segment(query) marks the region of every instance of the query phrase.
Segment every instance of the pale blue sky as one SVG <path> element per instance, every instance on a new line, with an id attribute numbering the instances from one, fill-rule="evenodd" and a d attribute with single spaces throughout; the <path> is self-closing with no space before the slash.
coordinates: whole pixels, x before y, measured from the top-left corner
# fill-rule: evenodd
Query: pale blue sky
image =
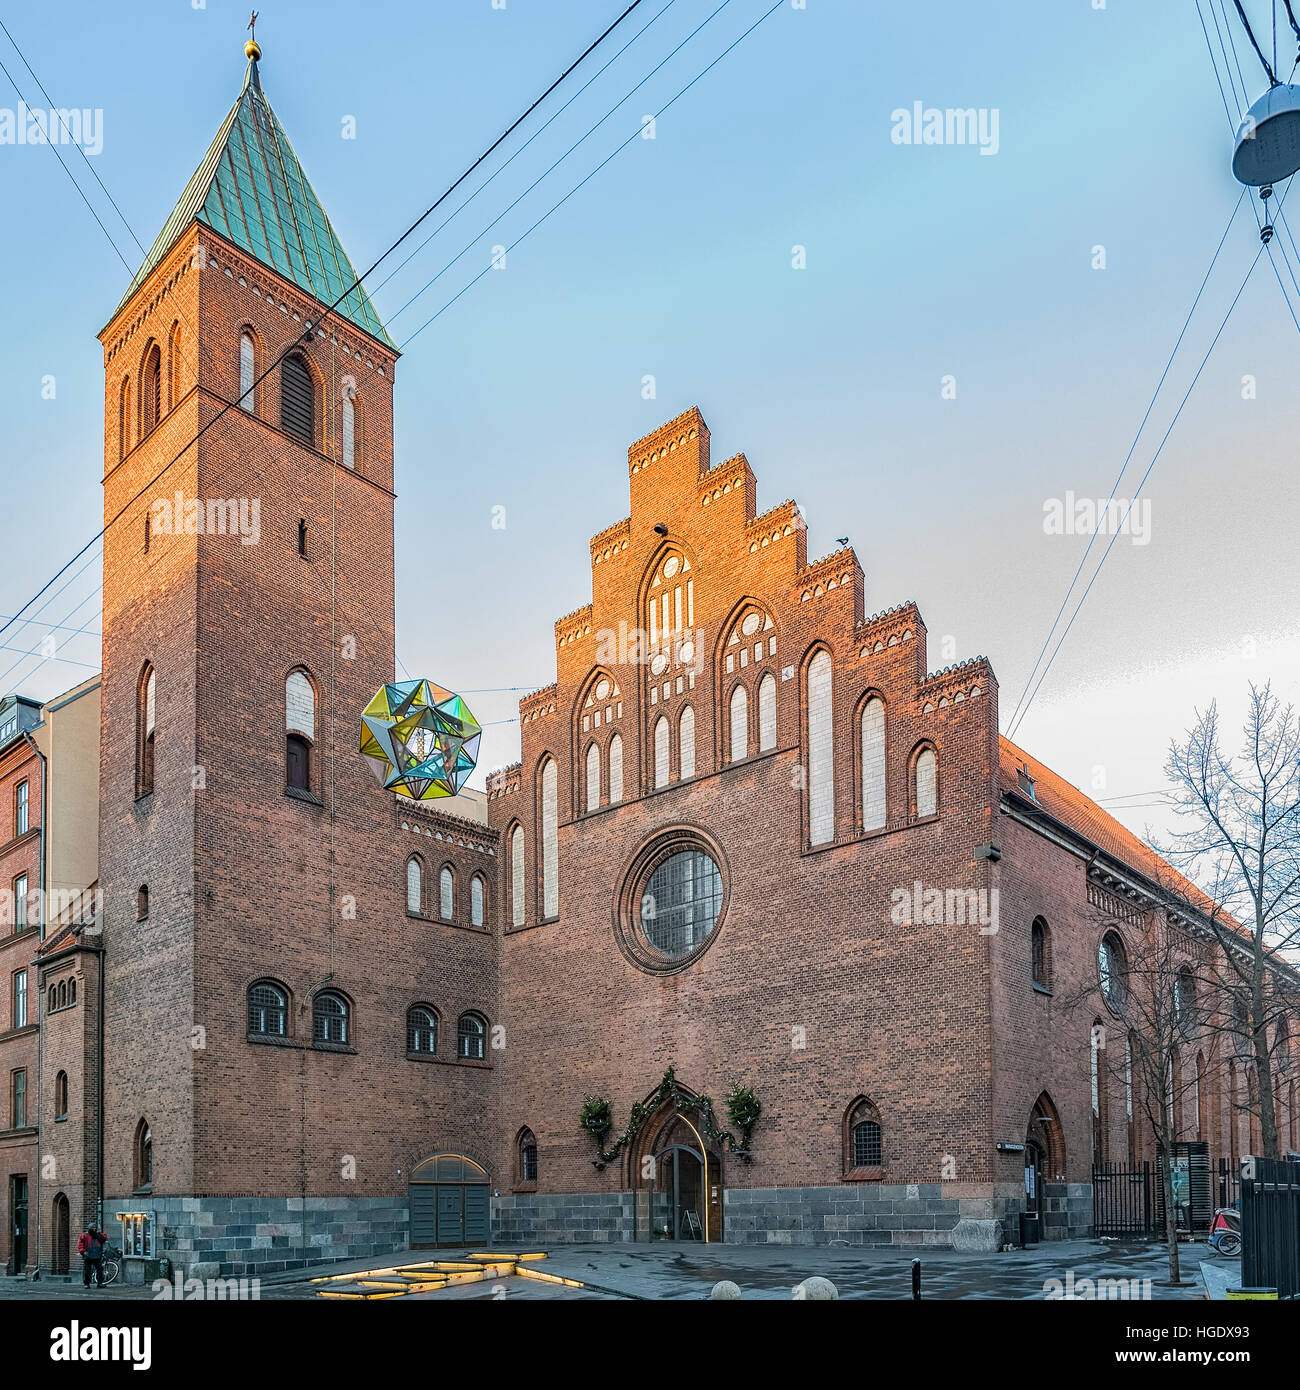
<path id="1" fill-rule="evenodd" d="M 932 667 L 982 653 L 994 662 L 1008 716 L 1086 541 L 1043 534 L 1046 499 L 1107 494 L 1235 200 L 1226 120 L 1192 0 L 1000 0 L 993 4 L 810 0 L 802 11 L 785 3 L 660 119 L 655 141 L 635 141 L 411 344 L 397 372 L 398 652 L 407 669 L 463 691 L 547 684 L 554 676 L 553 620 L 589 599 L 588 537 L 626 514 L 626 445 L 692 403 L 704 410 L 718 459 L 744 449 L 758 475 L 760 509 L 791 495 L 806 506 L 813 557 L 847 531 L 867 573 L 868 612 L 915 598 L 930 628 Z M 1215 695 L 1236 716 L 1248 677 L 1300 694 L 1295 546 L 1297 334 L 1266 259 L 1247 288 L 1151 479 L 1152 543 L 1118 542 L 1018 738 L 1068 778 L 1105 799 L 1158 787 L 1165 744 Z M 374 5 L 268 0 L 258 25 L 264 88 L 354 263 L 368 263 L 624 6 L 621 0 L 466 0 Z M 129 278 L 48 149 L 0 145 L 0 262 L 6 269 L 0 368 L 6 508 L 0 540 L 0 610 L 8 615 L 99 528 L 103 368 L 96 336 Z M 94 166 L 148 246 L 240 88 L 247 5 L 150 3 L 124 9 L 82 2 L 54 7 L 5 5 L 0 13 L 57 104 L 103 109 L 104 147 Z M 772 0 L 735 0 L 409 310 L 399 307 L 720 3 L 674 0 L 662 18 L 375 298 L 399 344 L 486 264 L 493 244 L 511 242 L 767 9 Z M 1243 209 L 1121 494 L 1139 477 L 1259 244 Z M 998 109 L 999 151 L 893 144 L 891 112 L 914 104 Z M 86 667 L 26 660 L 0 681 L 41 697 L 75 682 Z M 95 564 L 42 614 L 75 627 L 97 610 Z M 74 153 L 62 150 L 133 266 L 140 255 Z M 517 725 L 491 723 L 478 775 L 517 756 Z M 468 694 L 482 721 L 510 720 L 515 693 Z M 35 86 L 1 35 L 0 59 L 31 96 Z M 77 637 L 61 653 L 93 664 L 98 642 Z M 620 44 L 668 3 L 644 0 Z M 1253 95 L 1264 79 L 1242 47 L 1242 70 Z M 30 648 L 46 630 L 32 627 L 0 642 Z M 1157 814 L 1141 807 L 1122 816 L 1138 830 Z M 807 246 L 807 270 L 790 269 L 794 244 Z M 657 377 L 657 400 L 641 399 L 644 375 Z M 1268 0 L 1246 7 L 1267 28 Z M 0 108 L 18 102 L 0 75 Z M 445 527 L 449 495 L 461 524 Z"/>

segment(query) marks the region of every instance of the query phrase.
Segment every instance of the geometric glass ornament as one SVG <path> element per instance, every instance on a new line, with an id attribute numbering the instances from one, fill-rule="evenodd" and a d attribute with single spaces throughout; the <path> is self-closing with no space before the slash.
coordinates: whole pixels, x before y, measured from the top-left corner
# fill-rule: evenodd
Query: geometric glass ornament
<path id="1" fill-rule="evenodd" d="M 482 730 L 462 698 L 454 693 L 423 679 L 383 685 L 362 712 L 360 750 L 382 786 L 409 800 L 427 800 L 456 795 L 476 765 Z"/>

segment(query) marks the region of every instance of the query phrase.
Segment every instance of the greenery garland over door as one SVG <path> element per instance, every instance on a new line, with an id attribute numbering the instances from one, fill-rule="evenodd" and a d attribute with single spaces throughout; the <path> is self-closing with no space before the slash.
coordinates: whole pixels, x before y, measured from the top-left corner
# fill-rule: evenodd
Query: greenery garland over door
<path id="1" fill-rule="evenodd" d="M 656 1089 L 647 1100 L 635 1102 L 631 1108 L 627 1128 L 612 1145 L 606 1147 L 606 1138 L 613 1128 L 612 1106 L 603 1096 L 585 1097 L 579 1124 L 591 1135 L 597 1150 L 596 1166 L 600 1170 L 616 1159 L 624 1148 L 632 1142 L 646 1120 L 664 1105 L 671 1104 L 679 1111 L 695 1112 L 705 1141 L 719 1149 L 726 1148 L 747 1162 L 751 1161 L 750 1138 L 763 1108 L 751 1089 L 733 1081 L 724 1098 L 728 1119 L 740 1132 L 739 1142 L 732 1132 L 717 1128 L 713 1104 L 709 1096 L 688 1094 L 677 1085 L 674 1068 L 670 1066 Z"/>

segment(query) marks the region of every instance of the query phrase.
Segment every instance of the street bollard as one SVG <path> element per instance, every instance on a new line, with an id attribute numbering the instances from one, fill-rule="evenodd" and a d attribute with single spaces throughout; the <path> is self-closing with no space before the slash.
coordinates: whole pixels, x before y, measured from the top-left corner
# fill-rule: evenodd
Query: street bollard
<path id="1" fill-rule="evenodd" d="M 914 1258 L 911 1265 L 911 1273 L 912 1295 L 912 1300 L 920 1300 L 921 1266 L 921 1262 L 918 1258 Z"/>

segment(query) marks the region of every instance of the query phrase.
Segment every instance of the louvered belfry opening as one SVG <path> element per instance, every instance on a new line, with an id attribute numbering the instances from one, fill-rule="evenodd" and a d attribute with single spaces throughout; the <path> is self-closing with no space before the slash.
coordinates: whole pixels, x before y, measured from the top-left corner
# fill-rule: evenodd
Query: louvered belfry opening
<path id="1" fill-rule="evenodd" d="M 142 382 L 141 407 L 142 412 L 141 427 L 141 437 L 149 434 L 159 422 L 161 411 L 161 354 L 159 346 L 155 343 L 149 350 L 145 363 Z"/>
<path id="2" fill-rule="evenodd" d="M 309 444 L 314 444 L 314 388 L 309 369 L 300 357 L 290 356 L 284 360 L 281 370 L 281 426 L 289 433 Z"/>

